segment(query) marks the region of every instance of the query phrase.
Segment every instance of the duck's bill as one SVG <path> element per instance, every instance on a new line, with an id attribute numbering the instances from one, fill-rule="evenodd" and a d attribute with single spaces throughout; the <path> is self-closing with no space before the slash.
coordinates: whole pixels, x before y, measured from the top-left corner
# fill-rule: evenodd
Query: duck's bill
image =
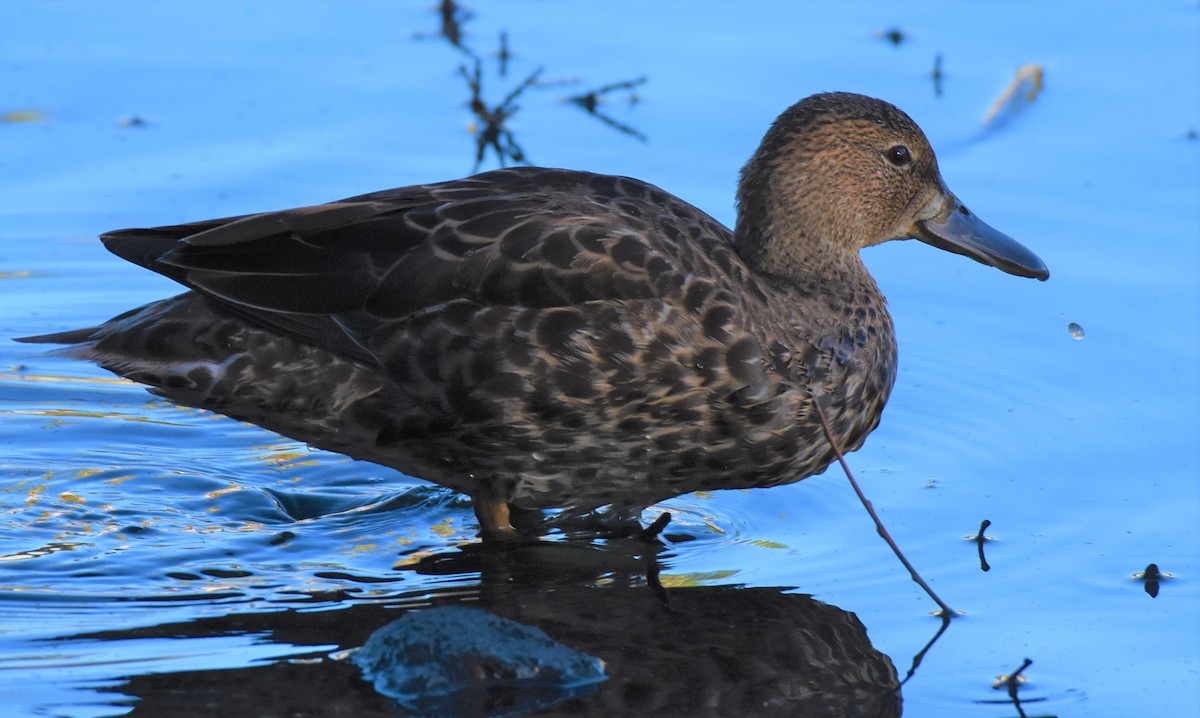
<path id="1" fill-rule="evenodd" d="M 1048 268 L 1039 257 L 1023 245 L 988 225 L 971 212 L 952 194 L 946 193 L 939 209 L 934 216 L 916 221 L 912 229 L 912 236 L 926 243 L 944 250 L 966 256 L 1014 275 L 1033 278 L 1044 281 L 1049 277 Z"/>

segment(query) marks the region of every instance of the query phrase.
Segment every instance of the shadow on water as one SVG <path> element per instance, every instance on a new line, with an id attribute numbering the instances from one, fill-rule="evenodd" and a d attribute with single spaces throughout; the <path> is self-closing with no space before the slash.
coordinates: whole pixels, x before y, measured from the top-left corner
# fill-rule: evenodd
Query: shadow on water
<path id="1" fill-rule="evenodd" d="M 864 626 L 853 614 L 783 588 L 681 586 L 668 589 L 666 599 L 640 579 L 644 562 L 630 552 L 558 543 L 498 549 L 476 545 L 428 558 L 406 569 L 426 576 L 478 578 L 477 584 L 409 593 L 387 602 L 363 602 L 325 611 L 297 609 L 225 615 L 126 631 L 108 631 L 75 636 L 73 640 L 194 639 L 250 634 L 269 636 L 270 642 L 316 649 L 307 656 L 233 670 L 202 670 L 129 676 L 107 690 L 136 699 L 129 716 L 169 715 L 184 709 L 209 715 L 407 715 L 403 709 L 375 691 L 346 657 L 345 649 L 361 646 L 376 631 L 411 611 L 457 604 L 473 606 L 542 631 L 559 643 L 603 660 L 607 677 L 590 692 L 527 712 L 519 709 L 521 696 L 513 691 L 479 691 L 458 703 L 460 716 L 541 715 L 686 715 L 690 716 L 777 715 L 899 716 L 902 711 L 898 677 L 890 660 L 871 645 Z"/>

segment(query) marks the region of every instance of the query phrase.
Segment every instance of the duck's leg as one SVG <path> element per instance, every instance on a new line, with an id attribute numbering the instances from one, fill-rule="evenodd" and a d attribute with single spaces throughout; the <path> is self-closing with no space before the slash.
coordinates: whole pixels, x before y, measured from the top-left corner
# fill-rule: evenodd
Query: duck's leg
<path id="1" fill-rule="evenodd" d="M 477 493 L 472 496 L 473 508 L 480 525 L 480 535 L 485 540 L 516 541 L 524 540 L 511 525 L 508 491 L 503 490 L 501 482 L 485 481 Z"/>

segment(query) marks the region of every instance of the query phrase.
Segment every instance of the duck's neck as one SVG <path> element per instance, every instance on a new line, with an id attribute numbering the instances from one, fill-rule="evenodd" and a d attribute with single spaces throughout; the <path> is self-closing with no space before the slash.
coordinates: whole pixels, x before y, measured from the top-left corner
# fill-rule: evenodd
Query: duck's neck
<path id="1" fill-rule="evenodd" d="M 859 295 L 879 292 L 854 247 L 853 239 L 867 229 L 858 225 L 864 220 L 844 204 L 805 201 L 829 191 L 822 176 L 776 172 L 778 162 L 771 153 L 760 150 L 743 169 L 738 190 L 738 215 L 734 235 L 737 252 L 751 268 L 802 288 L 822 288 L 835 295 Z"/>
<path id="2" fill-rule="evenodd" d="M 742 203 L 734 234 L 736 250 L 749 267 L 756 272 L 766 274 L 802 290 L 843 299 L 859 298 L 879 295 L 879 290 L 856 251 L 849 251 L 832 239 L 807 233 L 801 226 L 812 226 L 793 217 L 779 218 L 775 207 L 756 210 Z"/>

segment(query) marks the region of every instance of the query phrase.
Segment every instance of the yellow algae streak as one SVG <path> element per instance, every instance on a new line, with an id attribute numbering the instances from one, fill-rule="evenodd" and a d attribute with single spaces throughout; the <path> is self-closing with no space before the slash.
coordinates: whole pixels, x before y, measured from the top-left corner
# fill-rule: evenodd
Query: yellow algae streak
<path id="1" fill-rule="evenodd" d="M 698 572 L 679 574 L 665 574 L 660 576 L 661 584 L 666 588 L 676 588 L 693 587 L 720 582 L 738 574 L 738 570 L 718 570 L 707 572 Z"/>
<path id="2" fill-rule="evenodd" d="M 231 483 L 225 487 L 205 493 L 205 498 L 212 499 L 217 498 L 221 496 L 236 492 L 241 490 L 241 486 Z"/>
<path id="3" fill-rule="evenodd" d="M 28 124 L 41 123 L 46 121 L 47 117 L 43 111 L 33 108 L 15 110 L 0 114 L 0 122 L 4 123 L 23 124 Z"/>
<path id="4" fill-rule="evenodd" d="M 0 373 L 0 380 L 13 381 L 92 384 L 113 385 L 125 385 L 140 386 L 136 383 L 120 377 L 77 377 L 29 373 Z"/>

